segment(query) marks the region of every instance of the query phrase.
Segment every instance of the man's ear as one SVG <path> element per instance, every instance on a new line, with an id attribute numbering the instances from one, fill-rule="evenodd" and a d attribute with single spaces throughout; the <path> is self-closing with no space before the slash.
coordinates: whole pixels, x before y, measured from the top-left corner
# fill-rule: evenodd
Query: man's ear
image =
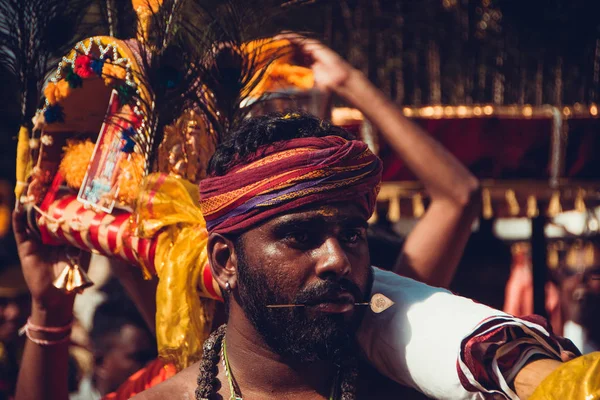
<path id="1" fill-rule="evenodd" d="M 233 241 L 220 234 L 214 233 L 209 236 L 207 245 L 208 257 L 213 277 L 217 282 L 224 293 L 228 289 L 232 289 L 237 285 L 237 256 L 235 250 Z M 227 288 L 227 282 L 229 285 Z"/>

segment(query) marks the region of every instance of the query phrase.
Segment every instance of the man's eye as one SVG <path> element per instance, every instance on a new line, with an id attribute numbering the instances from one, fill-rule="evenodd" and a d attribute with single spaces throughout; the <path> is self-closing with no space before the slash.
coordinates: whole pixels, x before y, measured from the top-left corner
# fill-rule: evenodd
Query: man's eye
<path id="1" fill-rule="evenodd" d="M 308 243 L 310 239 L 310 236 L 308 232 L 304 231 L 298 231 L 294 232 L 291 232 L 286 235 L 286 239 L 293 242 L 297 243 L 302 244 Z"/>
<path id="2" fill-rule="evenodd" d="M 345 232 L 344 232 L 342 237 L 343 241 L 350 244 L 354 244 L 360 241 L 364 236 L 362 231 L 358 230 L 349 230 Z"/>

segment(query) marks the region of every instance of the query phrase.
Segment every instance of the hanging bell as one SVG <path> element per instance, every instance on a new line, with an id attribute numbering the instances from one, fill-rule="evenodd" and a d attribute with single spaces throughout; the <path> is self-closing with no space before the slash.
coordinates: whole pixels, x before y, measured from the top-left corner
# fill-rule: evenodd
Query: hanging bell
<path id="1" fill-rule="evenodd" d="M 69 262 L 54 281 L 53 284 L 56 288 L 68 294 L 75 293 L 82 293 L 84 289 L 93 285 L 93 283 L 83 269 L 81 269 L 77 262 Z"/>

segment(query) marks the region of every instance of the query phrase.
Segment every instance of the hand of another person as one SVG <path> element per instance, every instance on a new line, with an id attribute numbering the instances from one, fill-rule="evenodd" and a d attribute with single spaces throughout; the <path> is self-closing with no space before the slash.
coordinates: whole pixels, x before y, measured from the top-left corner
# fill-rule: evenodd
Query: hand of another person
<path id="1" fill-rule="evenodd" d="M 351 65 L 335 52 L 317 40 L 309 38 L 293 33 L 286 33 L 277 36 L 277 39 L 285 39 L 290 41 L 301 53 L 305 57 L 307 66 L 311 68 L 313 72 L 315 81 L 315 86 L 322 90 L 328 90 L 336 92 L 342 89 L 350 77 L 352 73 L 356 71 Z"/>
<path id="2" fill-rule="evenodd" d="M 66 294 L 53 286 L 53 282 L 58 273 L 67 265 L 67 248 L 45 245 L 31 233 L 27 225 L 25 210 L 21 208 L 13 211 L 13 227 L 19 256 L 24 276 L 32 297 L 32 315 L 37 310 L 53 315 L 61 319 L 70 319 L 74 300 L 74 294 Z"/>

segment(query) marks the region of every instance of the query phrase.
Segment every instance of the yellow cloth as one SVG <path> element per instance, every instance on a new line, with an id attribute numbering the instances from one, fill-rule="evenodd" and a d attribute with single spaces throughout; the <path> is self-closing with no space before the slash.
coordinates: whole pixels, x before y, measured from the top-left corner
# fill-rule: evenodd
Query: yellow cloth
<path id="1" fill-rule="evenodd" d="M 264 75 L 258 84 L 250 92 L 249 97 L 257 98 L 268 92 L 274 92 L 290 88 L 294 88 L 300 90 L 308 90 L 314 87 L 314 76 L 311 69 L 299 66 L 295 66 L 290 64 L 280 63 L 276 61 L 268 66 Z"/>
<path id="2" fill-rule="evenodd" d="M 242 45 L 241 50 L 250 57 L 254 64 L 264 68 L 273 62 L 284 64 L 289 64 L 293 63 L 294 49 L 289 40 L 283 39 L 264 38 L 247 42 Z"/>
<path id="3" fill-rule="evenodd" d="M 267 38 L 251 41 L 243 44 L 241 50 L 247 55 L 255 66 L 265 69 L 260 71 L 255 78 L 257 82 L 249 93 L 246 90 L 242 92 L 243 97 L 257 98 L 268 92 L 273 92 L 290 88 L 295 88 L 301 90 L 306 90 L 311 89 L 314 85 L 314 76 L 311 69 L 300 66 L 294 65 L 294 48 L 288 40 Z"/>
<path id="4" fill-rule="evenodd" d="M 139 236 L 150 238 L 159 234 L 155 260 L 155 266 L 159 281 L 156 297 L 157 304 L 156 329 L 159 355 L 163 360 L 174 363 L 179 370 L 199 359 L 203 343 L 210 333 L 215 306 L 214 300 L 200 298 L 197 290 L 201 276 L 202 268 L 207 262 L 207 233 L 204 220 L 198 205 L 198 191 L 197 186 L 184 179 L 169 175 L 155 173 L 149 175 L 144 179 L 136 208 Z"/>
<path id="5" fill-rule="evenodd" d="M 147 40 L 151 29 L 152 20 L 153 16 L 157 14 L 162 6 L 163 0 L 131 0 L 132 6 L 138 17 L 138 35 L 137 39 L 143 42 Z"/>
<path id="6" fill-rule="evenodd" d="M 16 164 L 16 177 L 15 196 L 17 201 L 19 200 L 27 186 L 27 179 L 32 167 L 31 162 L 31 157 L 29 143 L 30 137 L 28 128 L 24 126 L 21 126 L 18 136 Z"/>
<path id="7" fill-rule="evenodd" d="M 544 380 L 528 400 L 596 400 L 600 399 L 600 352 L 595 352 L 574 359 L 562 365 L 558 368 Z"/>

